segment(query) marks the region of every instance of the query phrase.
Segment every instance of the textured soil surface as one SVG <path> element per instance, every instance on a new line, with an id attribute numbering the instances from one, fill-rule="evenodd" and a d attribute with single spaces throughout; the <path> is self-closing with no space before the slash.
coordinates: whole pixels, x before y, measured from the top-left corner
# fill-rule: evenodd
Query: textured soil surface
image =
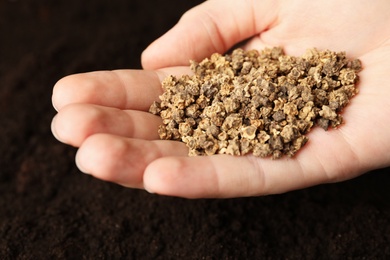
<path id="1" fill-rule="evenodd" d="M 128 189 L 81 174 L 74 165 L 75 149 L 57 142 L 51 135 L 50 122 L 55 112 L 51 105 L 52 86 L 60 78 L 71 73 L 122 68 L 140 68 L 140 53 L 149 43 L 170 28 L 179 18 L 183 12 L 201 1 L 183 0 L 166 1 L 120 0 L 116 1 L 94 0 L 81 1 L 63 0 L 8 1 L 2 0 L 0 6 L 0 259 L 286 259 L 383 259 L 390 256 L 390 180 L 389 169 L 379 170 L 347 182 L 324 185 L 285 194 L 264 197 L 217 200 L 190 200 L 152 195 L 142 191 Z"/>

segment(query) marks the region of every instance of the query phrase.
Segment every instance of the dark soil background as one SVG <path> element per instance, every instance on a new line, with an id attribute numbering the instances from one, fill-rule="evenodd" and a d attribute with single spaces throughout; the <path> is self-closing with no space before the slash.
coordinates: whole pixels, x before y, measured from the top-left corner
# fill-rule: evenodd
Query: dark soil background
<path id="1" fill-rule="evenodd" d="M 81 174 L 74 165 L 75 149 L 58 142 L 51 136 L 50 123 L 55 112 L 51 105 L 52 87 L 59 78 L 72 73 L 121 68 L 140 68 L 140 53 L 146 46 L 176 23 L 183 12 L 202 1 L 189 0 L 157 1 L 131 0 L 86 0 L 82 1 L 70 0 L 0 0 L 0 259 L 288 259 L 383 259 L 390 256 L 390 180 L 389 169 L 374 172 L 347 182 L 319 186 L 286 194 L 263 197 L 219 200 L 190 200 L 153 195 L 137 190 L 128 189 Z"/>

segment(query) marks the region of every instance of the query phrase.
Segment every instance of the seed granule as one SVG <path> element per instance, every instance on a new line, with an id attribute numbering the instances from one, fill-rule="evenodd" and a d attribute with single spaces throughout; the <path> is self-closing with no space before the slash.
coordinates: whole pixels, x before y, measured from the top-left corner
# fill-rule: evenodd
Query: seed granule
<path id="1" fill-rule="evenodd" d="M 223 55 L 216 53 L 200 62 L 191 61 L 191 69 L 195 75 L 186 75 L 179 77 L 169 76 L 161 83 L 164 91 L 159 100 L 151 105 L 150 112 L 161 117 L 163 123 L 159 128 L 158 132 L 161 139 L 182 141 L 189 147 L 189 156 L 219 154 L 242 155 L 250 153 L 256 156 L 265 157 L 280 158 L 284 155 L 292 156 L 305 145 L 308 140 L 307 134 L 315 124 L 326 130 L 339 126 L 343 121 L 340 113 L 352 97 L 358 92 L 356 86 L 361 65 L 359 60 L 347 60 L 345 52 L 320 51 L 314 48 L 308 49 L 302 57 L 286 56 L 280 47 L 270 49 L 245 51 L 241 49 L 235 49 L 231 54 Z"/>

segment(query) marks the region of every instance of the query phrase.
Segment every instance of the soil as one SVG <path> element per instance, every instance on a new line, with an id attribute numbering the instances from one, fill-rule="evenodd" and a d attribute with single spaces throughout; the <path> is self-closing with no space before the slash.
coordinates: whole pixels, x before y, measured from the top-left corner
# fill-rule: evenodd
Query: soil
<path id="1" fill-rule="evenodd" d="M 389 169 L 378 170 L 344 183 L 322 185 L 285 194 L 254 198 L 189 200 L 148 194 L 144 191 L 128 189 L 81 174 L 74 165 L 75 149 L 60 143 L 53 138 L 50 131 L 50 122 L 55 113 L 51 105 L 52 86 L 60 78 L 69 74 L 94 70 L 125 68 L 140 68 L 140 53 L 149 43 L 170 28 L 179 18 L 183 12 L 202 1 L 160 0 L 151 2 L 140 0 L 94 1 L 57 0 L 13 1 L 2 0 L 0 6 L 0 259 L 288 259 L 383 259 L 390 256 L 390 210 Z"/>

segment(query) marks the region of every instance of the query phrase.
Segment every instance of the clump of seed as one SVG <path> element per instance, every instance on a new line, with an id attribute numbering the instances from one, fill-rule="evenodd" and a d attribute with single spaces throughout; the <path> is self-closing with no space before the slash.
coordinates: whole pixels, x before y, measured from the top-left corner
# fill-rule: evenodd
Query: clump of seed
<path id="1" fill-rule="evenodd" d="M 250 153 L 256 156 L 265 157 L 280 158 L 284 155 L 292 156 L 305 145 L 308 140 L 306 135 L 315 124 L 325 129 L 338 127 L 343 121 L 340 113 L 352 97 L 358 92 L 356 86 L 361 65 L 359 60 L 347 60 L 345 52 L 320 51 L 314 48 L 308 49 L 302 57 L 286 56 L 281 48 L 276 47 L 271 49 L 245 51 L 241 49 L 235 49 L 232 54 L 222 55 L 216 53 L 200 62 L 191 61 L 191 68 L 195 75 L 169 76 L 161 83 L 164 91 L 159 100 L 151 105 L 150 112 L 161 117 L 163 123 L 159 128 L 158 132 L 161 139 L 184 141 L 189 149 L 189 155 L 208 155 L 219 154 L 242 155 Z"/>

